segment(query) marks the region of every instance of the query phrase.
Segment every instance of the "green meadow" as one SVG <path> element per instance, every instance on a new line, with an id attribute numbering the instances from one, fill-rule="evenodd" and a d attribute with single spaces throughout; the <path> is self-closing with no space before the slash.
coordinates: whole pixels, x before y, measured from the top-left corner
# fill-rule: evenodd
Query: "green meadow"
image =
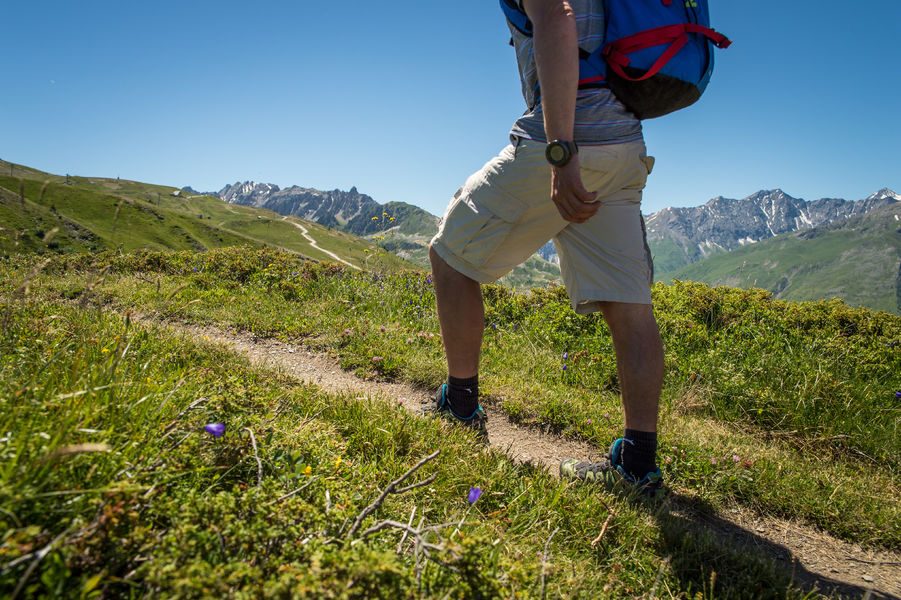
<path id="1" fill-rule="evenodd" d="M 336 254 L 360 268 L 400 268 L 408 264 L 396 256 L 361 238 L 312 223 L 283 217 L 271 211 L 225 203 L 216 197 L 186 194 L 177 188 L 118 179 L 59 176 L 0 161 L 0 256 L 27 253 L 63 253 L 111 250 L 130 251 L 142 249 L 203 251 L 208 249 L 239 246 L 275 248 L 315 260 L 334 260 L 326 251 Z M 318 248 L 311 245 L 294 223 L 302 224 L 316 241 Z"/>
<path id="2" fill-rule="evenodd" d="M 365 272 L 315 262 L 274 249 L 230 248 L 202 252 L 120 252 L 9 259 L 2 263 L 3 327 L 0 339 L 0 388 L 3 467 L 0 471 L 1 589 L 34 595 L 308 597 L 805 597 L 813 592 L 763 550 L 722 541 L 663 504 L 641 502 L 597 488 L 561 483 L 537 467 L 516 464 L 444 421 L 410 415 L 389 399 L 368 401 L 328 393 L 251 365 L 244 358 L 170 329 L 130 321 L 130 311 L 151 319 L 209 325 L 297 343 L 338 358 L 344 368 L 376 381 L 403 381 L 432 390 L 445 376 L 432 288 L 425 272 L 384 267 Z M 653 288 L 668 360 L 661 421 L 661 460 L 672 501 L 715 519 L 732 507 L 787 518 L 872 549 L 901 550 L 901 515 L 897 482 L 901 372 L 901 317 L 833 302 L 791 303 L 774 300 L 769 293 L 681 283 Z M 575 316 L 558 286 L 519 295 L 501 286 L 487 286 L 483 380 L 486 406 L 521 423 L 604 447 L 622 428 L 612 341 L 601 318 Z M 438 449 L 440 453 L 402 484 L 434 479 L 403 494 L 392 495 L 354 531 L 353 522 L 391 482 Z M 204 431 L 205 424 L 222 422 L 227 432 L 219 439 Z M 605 521 L 611 523 L 600 544 L 590 544 Z M 415 535 L 384 522 L 418 525 Z M 471 487 L 483 490 L 477 503 L 467 502 Z"/>

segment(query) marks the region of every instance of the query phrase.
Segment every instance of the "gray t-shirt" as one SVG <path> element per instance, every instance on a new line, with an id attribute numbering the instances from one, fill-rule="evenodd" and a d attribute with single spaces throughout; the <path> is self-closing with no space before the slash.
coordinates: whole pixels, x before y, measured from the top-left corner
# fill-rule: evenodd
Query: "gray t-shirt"
<path id="1" fill-rule="evenodd" d="M 581 145 L 599 145 L 641 141 L 643 137 L 640 120 L 624 107 L 608 88 L 578 90 L 574 132 L 575 141 Z M 538 77 L 532 38 L 522 34 L 511 25 L 510 27 L 521 79 L 523 96 L 527 106 L 536 105 L 516 121 L 511 130 L 511 135 L 542 142 L 546 141 L 541 103 L 534 103 Z M 577 18 L 580 48 L 591 53 L 604 43 L 604 19 L 603 0 L 568 0 Z"/>

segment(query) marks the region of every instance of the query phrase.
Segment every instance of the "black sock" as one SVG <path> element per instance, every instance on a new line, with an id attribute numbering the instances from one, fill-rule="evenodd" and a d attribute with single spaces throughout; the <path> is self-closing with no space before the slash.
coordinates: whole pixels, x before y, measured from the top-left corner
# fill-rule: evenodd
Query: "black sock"
<path id="1" fill-rule="evenodd" d="M 477 408 L 478 404 L 478 375 L 471 378 L 461 379 L 448 376 L 447 400 L 456 415 L 466 418 L 473 414 Z"/>
<path id="2" fill-rule="evenodd" d="M 657 432 L 645 432 L 626 428 L 622 450 L 622 462 L 624 470 L 631 476 L 640 479 L 650 472 L 656 470 Z"/>

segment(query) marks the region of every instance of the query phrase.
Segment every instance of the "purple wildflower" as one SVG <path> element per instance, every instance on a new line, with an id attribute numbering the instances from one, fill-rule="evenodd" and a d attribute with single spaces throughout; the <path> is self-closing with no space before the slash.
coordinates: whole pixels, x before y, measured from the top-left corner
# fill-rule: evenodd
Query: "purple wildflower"
<path id="1" fill-rule="evenodd" d="M 565 364 L 562 365 L 562 370 L 565 371 L 567 370 L 567 365 Z"/>
<path id="2" fill-rule="evenodd" d="M 737 454 L 733 454 L 732 459 L 734 463 L 738 463 L 742 460 L 741 459 Z"/>
<path id="3" fill-rule="evenodd" d="M 587 424 L 590 425 L 591 425 L 593 421 L 589 418 L 588 420 L 587 418 Z"/>
<path id="4" fill-rule="evenodd" d="M 426 284 L 431 285 L 432 283 L 432 279 L 431 275 L 428 275 L 426 278 Z"/>
<path id="5" fill-rule="evenodd" d="M 563 353 L 562 357 L 564 361 L 567 360 L 568 360 L 568 352 L 563 352 Z"/>
<path id="6" fill-rule="evenodd" d="M 471 505 L 475 504 L 479 499 L 483 491 L 478 487 L 471 487 L 468 494 L 468 503 Z"/>
<path id="7" fill-rule="evenodd" d="M 901 399 L 901 391 L 896 391 L 895 394 L 895 398 L 897 399 Z"/>
<path id="8" fill-rule="evenodd" d="M 222 437 L 225 433 L 226 427 L 224 423 L 211 423 L 204 426 L 204 431 L 212 435 L 213 437 L 218 438 Z"/>

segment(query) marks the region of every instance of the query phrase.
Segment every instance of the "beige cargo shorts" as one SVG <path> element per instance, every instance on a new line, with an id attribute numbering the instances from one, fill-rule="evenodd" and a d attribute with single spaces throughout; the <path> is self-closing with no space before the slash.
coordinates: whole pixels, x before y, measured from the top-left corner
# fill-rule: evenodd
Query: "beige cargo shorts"
<path id="1" fill-rule="evenodd" d="M 494 282 L 528 259 L 549 240 L 553 240 L 559 256 L 562 276 L 574 310 L 582 315 L 598 311 L 602 302 L 651 303 L 650 286 L 653 280 L 653 266 L 641 211 L 642 191 L 655 160 L 648 156 L 643 142 L 580 147 L 579 153 L 583 184 L 590 191 L 596 191 L 601 205 L 597 213 L 584 224 L 571 223 L 563 219 L 550 197 L 551 169 L 544 156 L 545 143 L 517 139 L 471 177 L 452 199 L 431 244 L 436 253 L 455 270 L 480 283 Z"/>

